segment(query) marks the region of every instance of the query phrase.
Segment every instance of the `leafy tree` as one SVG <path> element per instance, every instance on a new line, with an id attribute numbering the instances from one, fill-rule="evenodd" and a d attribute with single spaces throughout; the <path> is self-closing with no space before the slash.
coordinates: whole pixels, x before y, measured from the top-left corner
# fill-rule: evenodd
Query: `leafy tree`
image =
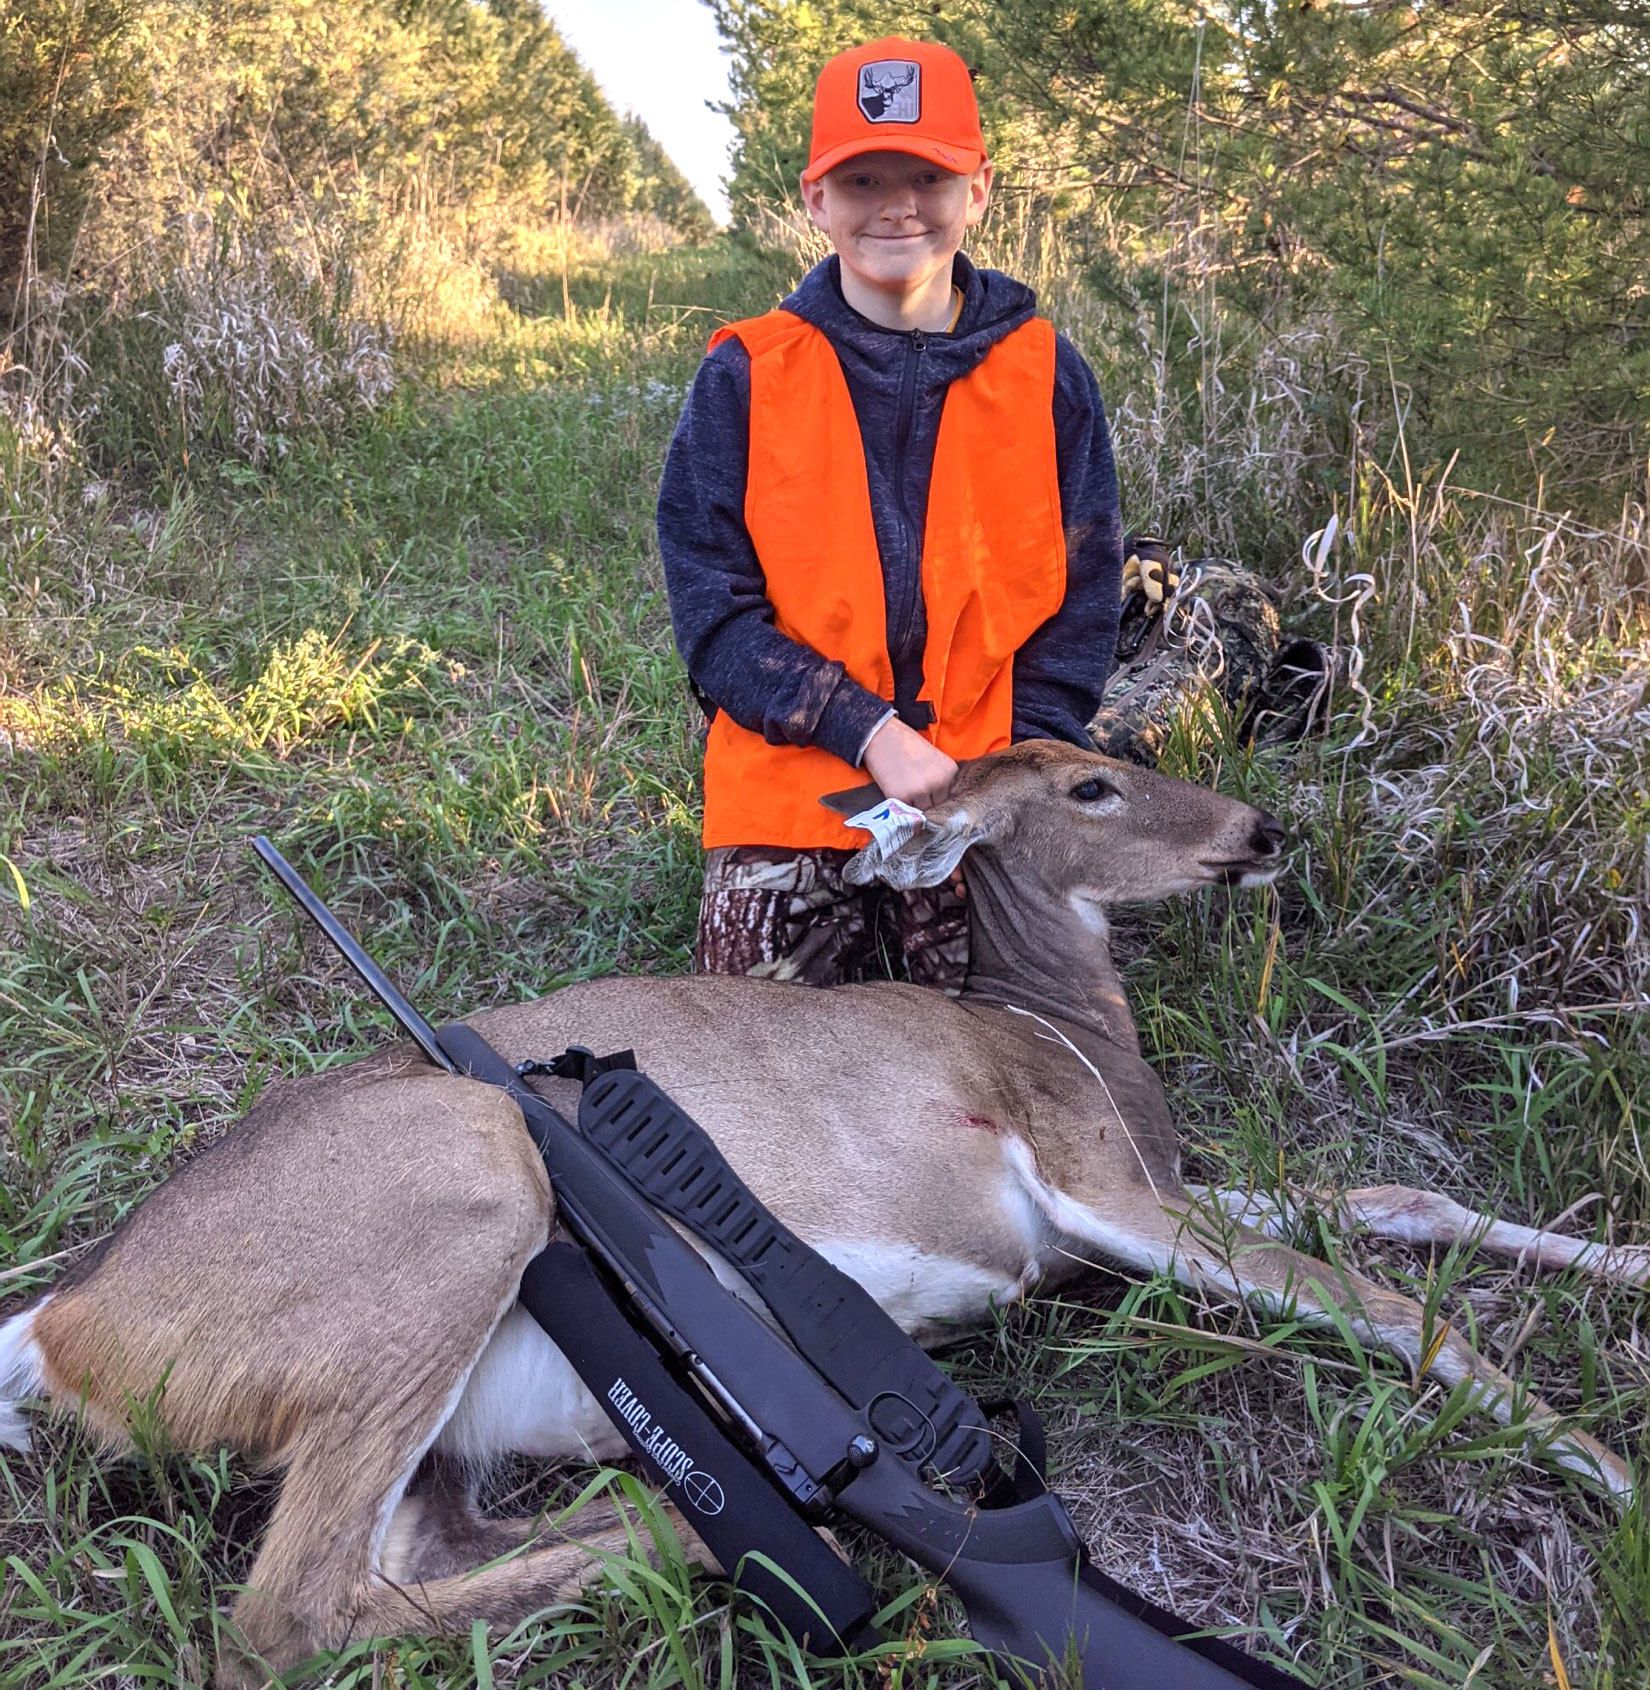
<path id="1" fill-rule="evenodd" d="M 736 211 L 790 193 L 805 153 L 811 88 L 820 63 L 840 47 L 890 31 L 949 41 L 977 68 L 983 115 L 1004 186 L 1091 251 L 1092 275 L 1134 299 L 1196 286 L 1268 328 L 1326 307 L 1360 353 L 1386 370 L 1416 447 L 1442 457 L 1460 446 L 1486 470 L 1551 437 L 1557 464 L 1578 487 L 1642 465 L 1650 395 L 1650 13 L 1618 0 L 1216 0 L 938 0 L 708 0 L 732 52 Z"/>
<path id="2" fill-rule="evenodd" d="M 120 254 L 157 255 L 198 228 L 253 230 L 273 219 L 291 224 L 286 239 L 319 241 L 343 219 L 394 221 L 430 213 L 479 237 L 508 223 L 621 216 L 642 198 L 698 231 L 709 219 L 651 137 L 626 127 L 536 0 L 146 0 L 139 25 L 136 0 L 42 0 L 25 16 L 7 10 L 0 64 L 0 171 L 8 189 L 0 214 L 0 255 L 11 275 L 32 213 L 46 259 L 60 259 L 89 205 L 89 260 L 106 259 L 105 286 L 141 292 L 149 277 L 121 266 Z"/>
<path id="3" fill-rule="evenodd" d="M 7 5 L 0 13 L 0 328 L 15 321 L 14 293 L 30 273 L 65 261 L 72 248 L 100 147 L 138 115 L 145 42 L 136 5 L 127 0 L 31 0 L 28 6 Z"/>
<path id="4" fill-rule="evenodd" d="M 1096 183 L 1125 198 L 1144 226 L 1189 212 L 1211 219 L 1221 249 L 1224 296 L 1262 318 L 1315 299 L 1328 300 L 1360 346 L 1389 359 L 1433 452 L 1463 448 L 1480 460 L 1558 429 L 1577 480 L 1627 469 L 1638 459 L 1650 390 L 1650 229 L 1645 220 L 1650 155 L 1650 16 L 1601 1 L 1445 0 L 1444 4 L 1235 1 L 1220 10 L 1192 14 L 1167 0 L 1004 1 L 990 9 L 991 31 L 1019 100 L 1079 136 L 1078 155 Z"/>
<path id="5" fill-rule="evenodd" d="M 629 209 L 653 215 L 677 233 L 694 242 L 706 241 L 715 230 L 714 217 L 637 113 L 630 113 L 623 119 L 622 128 L 636 158 L 636 184 Z"/>
<path id="6" fill-rule="evenodd" d="M 558 204 L 564 176 L 592 213 L 623 208 L 630 186 L 631 154 L 614 113 L 553 24 L 528 0 L 407 0 L 342 4 L 337 0 L 168 0 L 170 52 L 157 68 L 156 121 L 121 165 L 135 193 L 170 184 L 181 193 L 222 193 L 252 209 L 290 202 L 316 203 L 366 181 L 415 206 L 437 198 L 481 211 L 511 196 L 546 211 Z"/>

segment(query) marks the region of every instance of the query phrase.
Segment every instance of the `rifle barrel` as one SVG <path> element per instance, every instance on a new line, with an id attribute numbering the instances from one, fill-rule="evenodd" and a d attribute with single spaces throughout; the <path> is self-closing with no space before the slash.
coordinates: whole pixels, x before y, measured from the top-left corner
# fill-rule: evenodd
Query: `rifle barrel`
<path id="1" fill-rule="evenodd" d="M 394 985 L 353 936 L 338 921 L 266 836 L 259 835 L 252 841 L 255 852 L 368 987 L 378 997 L 404 1031 L 419 1045 L 430 1061 L 452 1074 L 461 1072 L 456 1063 L 443 1050 L 432 1026 Z"/>

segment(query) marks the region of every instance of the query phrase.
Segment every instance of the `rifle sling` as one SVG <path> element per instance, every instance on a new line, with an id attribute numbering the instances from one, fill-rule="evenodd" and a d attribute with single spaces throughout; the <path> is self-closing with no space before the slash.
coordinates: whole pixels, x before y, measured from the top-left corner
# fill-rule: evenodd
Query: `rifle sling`
<path id="1" fill-rule="evenodd" d="M 734 1171 L 707 1132 L 654 1082 L 614 1056 L 585 1062 L 579 1051 L 580 1066 L 588 1074 L 577 1115 L 580 1131 L 644 1198 L 710 1245 L 743 1275 L 808 1362 L 867 1418 L 886 1450 L 966 1490 L 996 1478 L 990 1430 L 978 1403 L 947 1376 L 856 1281 L 832 1265 L 773 1216 Z"/>

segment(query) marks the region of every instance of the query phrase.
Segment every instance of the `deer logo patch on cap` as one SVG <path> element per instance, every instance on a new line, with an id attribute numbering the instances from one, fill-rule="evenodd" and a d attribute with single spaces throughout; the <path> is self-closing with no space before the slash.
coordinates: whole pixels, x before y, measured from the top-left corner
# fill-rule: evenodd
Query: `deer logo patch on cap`
<path id="1" fill-rule="evenodd" d="M 868 121 L 874 123 L 916 123 L 920 115 L 920 66 L 915 62 L 904 60 L 883 60 L 864 64 L 859 70 L 857 96 L 858 109 Z"/>

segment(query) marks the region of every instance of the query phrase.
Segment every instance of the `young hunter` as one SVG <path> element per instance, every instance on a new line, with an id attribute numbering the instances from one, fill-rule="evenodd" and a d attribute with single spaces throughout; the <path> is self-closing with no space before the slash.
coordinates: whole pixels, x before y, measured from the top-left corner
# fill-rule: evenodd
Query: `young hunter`
<path id="1" fill-rule="evenodd" d="M 696 968 L 829 985 L 859 977 L 883 950 L 899 955 L 914 983 L 958 989 L 966 967 L 967 915 L 957 887 L 902 894 L 843 886 L 842 865 L 868 839 L 818 804 L 819 796 L 874 780 L 883 793 L 926 809 L 946 797 L 960 760 L 1036 736 L 1085 744 L 1117 643 L 1123 552 L 1113 451 L 1097 382 L 1079 352 L 1036 313 L 1033 291 L 1002 273 L 975 268 L 959 249 L 986 211 L 992 181 L 969 71 L 957 54 L 937 45 L 887 37 L 832 58 L 818 78 L 802 200 L 835 249 L 776 310 L 719 330 L 699 370 L 671 446 L 659 496 L 659 533 L 677 643 L 697 692 L 713 711 L 705 752 L 703 841 L 707 849 Z"/>

